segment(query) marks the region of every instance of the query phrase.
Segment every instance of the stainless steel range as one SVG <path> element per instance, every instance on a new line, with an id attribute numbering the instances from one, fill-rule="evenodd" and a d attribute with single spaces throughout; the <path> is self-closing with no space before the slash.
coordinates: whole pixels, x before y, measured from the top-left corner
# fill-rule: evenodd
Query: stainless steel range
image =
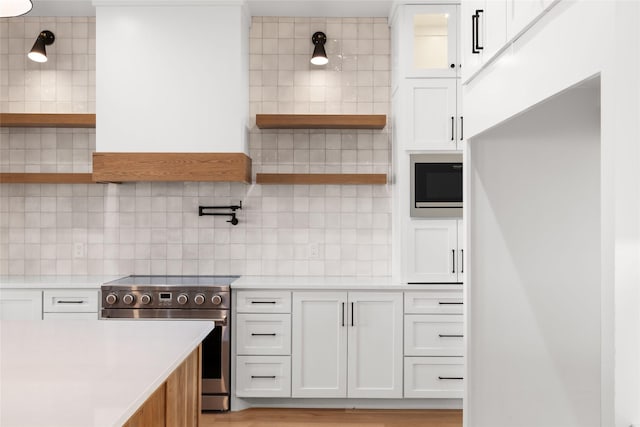
<path id="1" fill-rule="evenodd" d="M 101 288 L 101 317 L 105 319 L 184 319 L 213 320 L 217 326 L 204 340 L 202 346 L 202 410 L 224 411 L 229 409 L 230 383 L 230 284 L 239 276 L 138 276 L 134 275 L 106 283 Z"/>

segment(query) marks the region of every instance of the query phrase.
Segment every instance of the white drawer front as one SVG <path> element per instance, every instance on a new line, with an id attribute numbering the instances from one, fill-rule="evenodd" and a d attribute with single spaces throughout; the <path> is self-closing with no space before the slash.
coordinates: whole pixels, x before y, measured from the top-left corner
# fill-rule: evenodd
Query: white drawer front
<path id="1" fill-rule="evenodd" d="M 456 287 L 455 289 L 449 290 L 405 292 L 405 305 L 404 312 L 415 314 L 463 314 L 463 294 L 461 288 Z"/>
<path id="2" fill-rule="evenodd" d="M 463 398 L 463 375 L 464 369 L 463 358 L 459 357 L 442 358 L 434 357 L 405 357 L 404 384 L 404 396 L 407 398 Z"/>
<path id="3" fill-rule="evenodd" d="M 463 335 L 463 315 L 404 315 L 404 356 L 463 356 L 464 352 Z"/>
<path id="4" fill-rule="evenodd" d="M 98 290 L 45 290 L 43 293 L 43 312 L 58 313 L 80 313 L 85 312 L 97 313 L 98 309 Z"/>
<path id="5" fill-rule="evenodd" d="M 235 392 L 238 397 L 291 397 L 291 361 L 290 356 L 238 356 L 236 367 L 236 390 Z"/>
<path id="6" fill-rule="evenodd" d="M 286 291 L 238 291 L 236 294 L 236 307 L 237 313 L 291 313 L 291 293 Z"/>
<path id="7" fill-rule="evenodd" d="M 54 312 L 52 313 L 43 313 L 43 319 L 46 320 L 98 320 L 98 314 L 94 312 L 93 313 L 89 312 L 69 313 Z"/>
<path id="8" fill-rule="evenodd" d="M 238 355 L 291 355 L 291 316 L 288 314 L 238 314 L 237 318 L 236 339 Z"/>

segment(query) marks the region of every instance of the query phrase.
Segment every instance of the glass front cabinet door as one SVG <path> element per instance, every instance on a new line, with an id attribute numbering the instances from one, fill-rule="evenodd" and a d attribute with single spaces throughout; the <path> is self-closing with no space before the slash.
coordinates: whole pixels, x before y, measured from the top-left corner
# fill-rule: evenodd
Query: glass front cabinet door
<path id="1" fill-rule="evenodd" d="M 458 23 L 458 5 L 406 5 L 403 10 L 402 29 L 400 48 L 403 52 L 404 77 L 458 77 L 460 65 L 458 55 L 457 27 Z"/>

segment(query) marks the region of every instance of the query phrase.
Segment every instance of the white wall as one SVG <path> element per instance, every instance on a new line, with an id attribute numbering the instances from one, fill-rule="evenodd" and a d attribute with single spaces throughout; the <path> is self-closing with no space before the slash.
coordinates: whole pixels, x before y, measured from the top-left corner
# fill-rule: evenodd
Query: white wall
<path id="1" fill-rule="evenodd" d="M 96 68 L 97 152 L 246 152 L 248 101 L 247 41 L 249 24 L 244 15 L 242 7 L 238 6 L 98 6 L 96 12 L 97 26 L 96 31 L 97 47 Z"/>
<path id="2" fill-rule="evenodd" d="M 471 145 L 471 254 L 472 285 L 470 289 L 468 382 L 468 426 L 480 427 L 600 426 L 600 165 L 599 87 L 571 90 L 476 138 Z"/>
<path id="3" fill-rule="evenodd" d="M 640 50 L 637 23 L 640 18 L 640 3 L 633 1 L 575 1 L 563 0 L 507 50 L 464 89 L 466 131 L 471 145 L 475 143 L 474 137 L 591 76 L 599 74 L 602 82 L 601 139 L 601 313 L 602 350 L 601 354 L 602 392 L 601 403 L 601 425 L 627 427 L 632 423 L 640 424 L 640 295 L 640 148 L 637 142 L 640 137 L 640 125 L 637 119 L 640 114 Z M 473 275 L 469 281 L 470 289 L 473 285 Z"/>

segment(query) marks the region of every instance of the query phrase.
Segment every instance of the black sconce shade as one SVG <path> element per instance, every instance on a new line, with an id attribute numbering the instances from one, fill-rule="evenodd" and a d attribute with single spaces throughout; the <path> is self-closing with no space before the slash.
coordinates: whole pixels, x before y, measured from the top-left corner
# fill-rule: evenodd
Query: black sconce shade
<path id="1" fill-rule="evenodd" d="M 326 65 L 328 62 L 328 60 L 324 46 L 326 42 L 326 35 L 322 32 L 317 32 L 313 34 L 312 39 L 313 44 L 315 45 L 312 57 L 310 61 L 313 65 Z"/>
<path id="2" fill-rule="evenodd" d="M 38 36 L 31 50 L 28 54 L 28 58 L 35 62 L 38 62 L 42 63 L 47 61 L 46 50 L 45 46 L 50 45 L 54 42 L 55 38 L 54 34 L 50 31 L 44 29 Z"/>

